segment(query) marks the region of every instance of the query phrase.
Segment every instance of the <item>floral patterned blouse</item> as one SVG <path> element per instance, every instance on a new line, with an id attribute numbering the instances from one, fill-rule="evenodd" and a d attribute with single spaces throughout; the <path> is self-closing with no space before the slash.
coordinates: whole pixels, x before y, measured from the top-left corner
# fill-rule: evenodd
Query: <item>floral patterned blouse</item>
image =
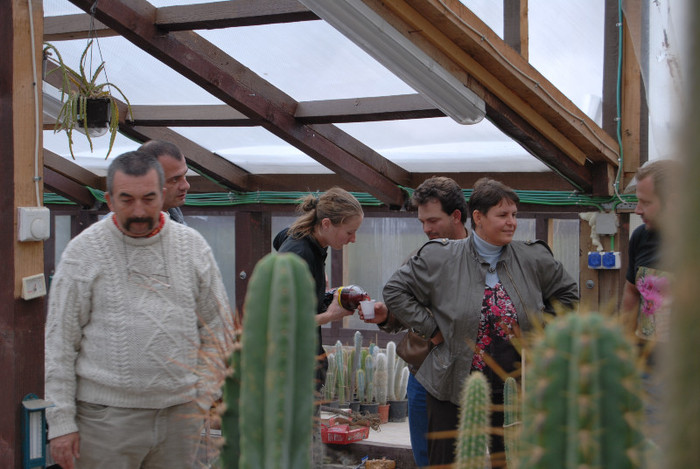
<path id="1" fill-rule="evenodd" d="M 503 368 L 507 371 L 513 371 L 516 359 L 519 363 L 519 356 L 510 341 L 515 337 L 518 326 L 517 312 L 511 299 L 499 281 L 494 287 L 486 286 L 482 305 L 480 323 L 477 336 L 476 349 L 472 363 L 472 369 L 487 372 L 489 368 L 484 358 L 485 353 L 493 359 Z"/>

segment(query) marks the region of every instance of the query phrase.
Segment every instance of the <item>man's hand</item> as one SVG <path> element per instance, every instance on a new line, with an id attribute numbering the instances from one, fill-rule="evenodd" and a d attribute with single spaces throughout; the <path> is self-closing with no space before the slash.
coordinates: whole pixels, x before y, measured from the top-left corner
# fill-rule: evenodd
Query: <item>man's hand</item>
<path id="1" fill-rule="evenodd" d="M 55 439 L 50 440 L 50 446 L 51 456 L 54 462 L 59 465 L 64 469 L 74 469 L 74 459 L 78 459 L 80 457 L 79 450 L 79 436 L 78 432 L 74 432 L 54 438 Z"/>
<path id="2" fill-rule="evenodd" d="M 387 319 L 388 313 L 388 309 L 383 302 L 375 302 L 374 307 L 374 318 L 365 319 L 361 305 L 358 311 L 359 316 L 365 323 L 370 323 L 379 324 L 385 322 Z"/>
<path id="3" fill-rule="evenodd" d="M 437 346 L 438 345 L 445 341 L 444 340 L 442 333 L 438 330 L 438 332 L 430 339 L 433 344 Z"/>

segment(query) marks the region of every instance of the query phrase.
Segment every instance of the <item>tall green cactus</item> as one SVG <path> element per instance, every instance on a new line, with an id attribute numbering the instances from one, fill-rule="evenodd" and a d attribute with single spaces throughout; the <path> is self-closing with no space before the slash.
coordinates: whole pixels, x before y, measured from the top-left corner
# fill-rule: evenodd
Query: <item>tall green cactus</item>
<path id="1" fill-rule="evenodd" d="M 362 400 L 359 395 L 360 392 L 359 387 L 356 382 L 356 372 L 361 368 L 362 358 L 362 345 L 363 337 L 361 331 L 356 331 L 353 338 L 354 348 L 352 358 L 352 373 L 353 379 L 351 383 L 351 393 L 356 393 L 358 400 Z"/>
<path id="2" fill-rule="evenodd" d="M 324 385 L 324 400 L 329 402 L 334 400 L 336 394 L 337 366 L 335 360 L 335 355 L 332 353 L 328 355 L 328 371 L 327 369 Z"/>
<path id="3" fill-rule="evenodd" d="M 252 274 L 245 301 L 241 352 L 240 415 L 240 468 L 245 469 L 298 469 L 310 467 L 310 453 L 313 423 L 314 376 L 316 349 L 315 299 L 313 281 L 306 263 L 294 254 L 269 254 L 259 261 Z M 227 459 L 224 464 L 227 469 L 236 466 Z M 235 438 L 224 432 L 224 439 Z"/>
<path id="4" fill-rule="evenodd" d="M 387 374 L 388 378 L 387 387 L 387 400 L 396 400 L 395 391 L 396 369 L 396 343 L 392 341 L 389 341 L 386 346 L 387 364 Z"/>
<path id="5" fill-rule="evenodd" d="M 365 358 L 365 366 L 364 368 L 366 381 L 366 385 L 365 398 L 364 403 L 369 404 L 371 403 L 375 395 L 374 388 L 374 367 L 374 357 L 369 353 Z"/>
<path id="6" fill-rule="evenodd" d="M 365 376 L 365 371 L 361 368 L 356 371 L 357 398 L 358 401 L 363 402 L 365 401 L 365 391 L 366 387 Z"/>
<path id="7" fill-rule="evenodd" d="M 341 405 L 345 404 L 346 402 L 345 384 L 346 380 L 345 380 L 347 369 L 346 371 L 344 352 L 342 344 L 340 340 L 338 340 L 335 345 L 335 352 L 334 352 L 336 364 L 337 371 L 337 375 L 336 379 L 338 388 L 337 396 L 338 394 L 338 399 Z"/>
<path id="8" fill-rule="evenodd" d="M 475 371 L 471 373 L 465 382 L 461 394 L 460 417 L 455 456 L 455 469 L 482 469 L 487 466 L 487 450 L 489 438 L 490 420 L 490 408 L 491 404 L 489 383 L 483 373 Z"/>
<path id="9" fill-rule="evenodd" d="M 517 469 L 519 462 L 519 453 L 518 449 L 519 435 L 519 429 L 521 428 L 520 409 L 518 390 L 518 385 L 516 379 L 512 377 L 508 377 L 505 381 L 504 386 L 504 426 L 503 424 L 505 450 L 508 469 Z"/>
<path id="10" fill-rule="evenodd" d="M 387 383 L 388 379 L 387 362 L 387 355 L 382 352 L 378 353 L 375 361 L 374 384 L 376 402 L 381 405 L 385 405 L 387 402 Z"/>
<path id="11" fill-rule="evenodd" d="M 224 444 L 221 450 L 220 457 L 223 463 L 223 467 L 230 469 L 238 469 L 239 465 L 240 451 L 240 408 L 241 360 L 241 349 L 240 344 L 235 344 L 231 355 L 229 359 L 229 365 L 232 371 L 226 378 L 222 390 L 222 396 L 225 403 L 225 409 L 221 419 L 221 430 L 224 437 Z"/>
<path id="12" fill-rule="evenodd" d="M 643 423 L 640 374 L 635 365 L 635 351 L 633 345 L 626 340 L 620 327 L 596 313 L 584 314 L 569 314 L 559 317 L 550 323 L 544 332 L 544 336 L 533 348 L 525 376 L 526 385 L 523 412 L 524 427 L 522 432 L 521 469 L 539 468 L 575 469 L 580 467 L 625 469 L 645 467 L 644 438 L 641 431 Z"/>

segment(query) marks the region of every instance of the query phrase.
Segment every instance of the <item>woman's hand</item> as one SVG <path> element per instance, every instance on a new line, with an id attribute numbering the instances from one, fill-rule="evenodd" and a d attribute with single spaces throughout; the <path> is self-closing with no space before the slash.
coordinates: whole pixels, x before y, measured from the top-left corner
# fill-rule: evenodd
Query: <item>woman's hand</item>
<path id="1" fill-rule="evenodd" d="M 325 312 L 320 314 L 316 315 L 316 321 L 317 325 L 322 325 L 331 322 L 339 320 L 347 316 L 351 316 L 355 312 L 352 310 L 347 310 L 341 306 L 338 300 L 338 292 L 337 289 L 334 293 L 333 299 Z"/>

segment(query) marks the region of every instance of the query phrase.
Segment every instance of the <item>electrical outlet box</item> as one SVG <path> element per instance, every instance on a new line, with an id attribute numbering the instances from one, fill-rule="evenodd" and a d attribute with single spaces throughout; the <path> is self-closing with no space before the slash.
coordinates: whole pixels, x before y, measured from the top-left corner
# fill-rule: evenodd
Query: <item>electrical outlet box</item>
<path id="1" fill-rule="evenodd" d="M 592 269 L 620 269 L 621 265 L 620 256 L 620 252 L 596 252 L 588 252 L 588 267 Z"/>
<path id="2" fill-rule="evenodd" d="M 31 241 L 44 241 L 50 237 L 50 212 L 48 208 L 44 207 L 18 207 L 18 239 L 20 242 Z"/>
<path id="3" fill-rule="evenodd" d="M 36 298 L 46 295 L 46 286 L 44 276 L 44 274 L 38 274 L 22 278 L 22 288 L 21 297 L 26 300 L 30 300 Z"/>
<path id="4" fill-rule="evenodd" d="M 604 212 L 602 213 L 598 213 L 596 220 L 596 233 L 600 235 L 613 235 L 617 233 L 618 225 L 617 219 L 617 215 L 613 212 Z"/>

